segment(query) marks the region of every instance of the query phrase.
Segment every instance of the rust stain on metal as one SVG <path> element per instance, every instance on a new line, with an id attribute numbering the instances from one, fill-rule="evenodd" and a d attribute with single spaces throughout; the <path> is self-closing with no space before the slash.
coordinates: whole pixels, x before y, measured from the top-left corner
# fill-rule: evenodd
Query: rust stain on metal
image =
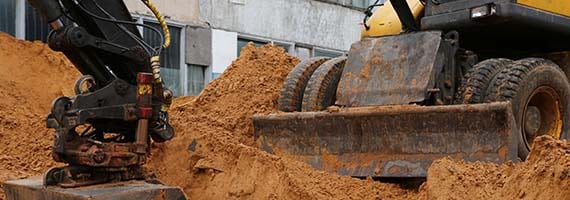
<path id="1" fill-rule="evenodd" d="M 369 79 L 370 77 L 370 65 L 368 64 L 366 65 L 362 68 L 362 69 L 360 73 L 360 76 L 365 79 Z"/>
<path id="2" fill-rule="evenodd" d="M 509 160 L 516 160 L 518 154 L 514 140 L 515 131 L 509 102 L 485 104 L 444 106 L 382 106 L 347 108 L 340 108 L 334 112 L 312 112 L 260 115 L 254 116 L 254 134 L 258 144 L 266 151 L 308 162 L 315 168 L 344 175 L 359 176 L 404 177 L 421 177 L 426 175 L 427 169 L 433 160 L 448 156 L 469 161 L 485 161 L 499 163 Z"/>
<path id="3" fill-rule="evenodd" d="M 388 173 L 393 174 L 397 174 L 402 172 L 402 168 L 397 166 L 393 166 L 388 169 Z"/>
<path id="4" fill-rule="evenodd" d="M 440 31 L 415 33 L 387 37 L 366 39 L 352 45 L 349 55 L 337 92 L 337 104 L 350 107 L 365 106 L 390 105 L 398 105 L 424 101 L 427 95 L 427 89 L 435 87 L 435 73 L 442 67 L 436 64 L 437 53 L 440 49 L 441 37 Z M 396 52 L 392 47 L 397 47 Z M 354 74 L 359 74 L 359 76 L 354 76 Z M 409 87 L 412 82 L 413 87 Z"/>

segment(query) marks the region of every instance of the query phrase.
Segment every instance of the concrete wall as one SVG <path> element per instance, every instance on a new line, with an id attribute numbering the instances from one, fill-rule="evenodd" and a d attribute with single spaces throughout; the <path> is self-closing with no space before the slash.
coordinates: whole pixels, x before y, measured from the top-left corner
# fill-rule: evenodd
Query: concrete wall
<path id="1" fill-rule="evenodd" d="M 150 0 L 158 9 L 165 18 L 174 20 L 180 22 L 184 22 L 192 24 L 198 23 L 200 21 L 200 17 L 199 0 Z M 124 2 L 130 11 L 130 12 L 143 15 L 148 15 L 152 16 L 152 12 L 139 0 L 124 0 Z"/>
<path id="2" fill-rule="evenodd" d="M 200 0 L 200 8 L 201 18 L 210 24 L 213 28 L 234 31 L 239 33 L 285 41 L 306 44 L 338 50 L 348 50 L 351 44 L 359 39 L 360 35 L 361 27 L 360 23 L 363 17 L 363 12 L 338 5 L 311 0 Z"/>
<path id="3" fill-rule="evenodd" d="M 213 42 L 212 41 L 212 29 L 208 28 L 187 26 L 186 29 L 186 33 L 185 62 L 188 64 L 192 64 L 206 66 L 210 66 L 212 62 L 212 50 L 211 52 Z"/>

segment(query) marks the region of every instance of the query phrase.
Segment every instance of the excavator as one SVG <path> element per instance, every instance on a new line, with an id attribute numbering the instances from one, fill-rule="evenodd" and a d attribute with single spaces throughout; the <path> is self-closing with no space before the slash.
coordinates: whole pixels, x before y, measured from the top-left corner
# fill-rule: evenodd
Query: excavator
<path id="1" fill-rule="evenodd" d="M 56 161 L 67 165 L 52 168 L 47 171 L 38 186 L 36 179 L 15 180 L 4 185 L 8 199 L 140 199 L 156 198 L 167 199 L 185 199 L 183 192 L 178 188 L 167 187 L 159 184 L 135 183 L 127 182 L 137 180 L 152 183 L 158 182 L 142 168 L 150 154 L 151 142 L 164 142 L 174 138 L 174 130 L 169 123 L 168 110 L 171 103 L 173 94 L 165 85 L 160 74 L 160 56 L 163 49 L 169 47 L 170 39 L 167 24 L 155 6 L 148 0 L 140 0 L 154 13 L 163 31 L 148 25 L 135 23 L 123 1 L 114 0 L 28 0 L 30 4 L 53 29 L 48 36 L 48 45 L 52 49 L 63 53 L 83 76 L 78 79 L 74 87 L 75 95 L 71 97 L 62 96 L 54 100 L 46 120 L 46 126 L 55 130 L 52 157 Z M 149 29 L 161 37 L 158 45 L 153 45 L 143 39 L 138 31 L 137 26 Z M 74 189 L 78 187 L 104 184 L 112 182 L 124 183 L 107 188 L 103 186 L 90 189 Z"/>
<path id="2" fill-rule="evenodd" d="M 335 58 L 317 57 L 302 61 L 288 74 L 278 100 L 278 113 L 253 116 L 255 144 L 267 152 L 293 158 L 307 163 L 316 169 L 347 176 L 381 178 L 426 178 L 429 166 L 436 160 L 445 157 L 472 162 L 477 161 L 499 163 L 524 161 L 531 151 L 534 138 L 545 135 L 558 139 L 570 139 L 570 84 L 568 78 L 570 71 L 570 39 L 570 4 L 566 0 L 388 0 L 378 1 L 367 9 L 360 41 L 353 43 L 347 55 Z"/>
<path id="3" fill-rule="evenodd" d="M 169 46 L 170 36 L 164 19 L 149 0 L 142 1 L 156 16 L 166 36 L 157 29 L 146 25 L 139 25 L 152 30 L 161 36 L 160 45 L 152 46 L 143 40 L 128 10 L 122 1 L 110 0 L 30 0 L 28 1 L 53 29 L 48 36 L 48 44 L 51 49 L 62 52 L 83 75 L 74 86 L 75 96 L 55 98 L 51 106 L 51 111 L 46 120 L 46 127 L 56 129 L 52 155 L 55 161 L 67 163 L 67 166 L 52 168 L 45 174 L 44 185 L 56 185 L 68 188 L 117 181 L 144 179 L 145 175 L 141 167 L 145 163 L 150 152 L 150 141 L 163 142 L 173 138 L 174 130 L 168 122 L 168 108 L 172 99 L 172 92 L 165 86 L 160 75 L 160 52 Z"/>

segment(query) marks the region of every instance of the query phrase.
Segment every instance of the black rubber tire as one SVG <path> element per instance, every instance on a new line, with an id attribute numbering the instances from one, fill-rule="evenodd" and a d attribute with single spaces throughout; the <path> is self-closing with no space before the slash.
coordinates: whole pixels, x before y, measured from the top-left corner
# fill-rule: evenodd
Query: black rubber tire
<path id="1" fill-rule="evenodd" d="M 478 63 L 471 68 L 465 75 L 459 88 L 455 100 L 455 104 L 466 104 L 483 103 L 486 97 L 486 93 L 494 76 L 510 64 L 512 60 L 501 58 L 494 58 L 492 59 L 488 59 Z"/>
<path id="2" fill-rule="evenodd" d="M 321 111 L 334 104 L 336 97 L 336 91 L 347 57 L 341 56 L 330 60 L 324 63 L 315 71 L 311 77 L 305 90 L 302 103 L 302 112 L 315 111 Z"/>
<path id="3" fill-rule="evenodd" d="M 545 109 L 539 109 L 541 118 L 550 117 L 553 115 L 559 115 L 559 119 L 562 123 L 561 126 L 555 125 L 555 127 L 561 127 L 560 132 L 554 131 L 561 135 L 559 139 L 568 139 L 570 135 L 568 132 L 570 125 L 570 101 L 569 97 L 570 93 L 570 85 L 568 79 L 563 71 L 556 64 L 551 61 L 540 58 L 526 58 L 512 63 L 510 67 L 505 68 L 495 76 L 488 91 L 486 101 L 490 102 L 499 101 L 511 101 L 513 114 L 514 115 L 517 127 L 521 131 L 518 135 L 518 155 L 522 160 L 526 159 L 530 152 L 530 144 L 527 140 L 523 121 L 526 110 L 530 107 L 532 102 L 536 102 L 543 103 L 547 108 L 549 105 L 559 114 L 553 114 Z M 554 96 L 551 101 L 555 103 L 545 103 L 546 101 L 535 101 L 536 94 L 544 88 Z M 548 127 L 544 130 L 552 130 L 552 127 Z M 541 130 L 544 126 L 540 125 Z M 559 106 L 551 106 L 556 104 Z"/>
<path id="4" fill-rule="evenodd" d="M 310 78 L 316 69 L 322 64 L 331 59 L 327 57 L 314 57 L 300 63 L 296 65 L 292 71 L 288 75 L 285 80 L 278 99 L 277 106 L 279 111 L 288 112 L 301 111 L 302 105 L 302 101 L 305 89 L 308 82 Z"/>

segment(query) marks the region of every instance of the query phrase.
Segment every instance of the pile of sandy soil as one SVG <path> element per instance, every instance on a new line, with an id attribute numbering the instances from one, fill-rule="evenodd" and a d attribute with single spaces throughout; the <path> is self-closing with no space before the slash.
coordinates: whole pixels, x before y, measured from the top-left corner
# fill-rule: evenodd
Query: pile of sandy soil
<path id="1" fill-rule="evenodd" d="M 314 170 L 306 164 L 266 153 L 255 147 L 251 119 L 252 114 L 275 112 L 276 100 L 283 81 L 287 74 L 299 61 L 279 48 L 270 45 L 257 48 L 249 44 L 243 49 L 242 54 L 226 71 L 223 75 L 209 84 L 199 96 L 176 98 L 170 113 L 171 121 L 176 130 L 176 138 L 164 144 L 154 144 L 152 156 L 147 167 L 154 171 L 164 183 L 182 187 L 190 199 L 570 199 L 570 143 L 543 138 L 537 140 L 534 151 L 526 162 L 517 164 L 466 163 L 449 159 L 438 160 L 430 169 L 427 181 L 417 190 L 405 190 L 397 185 L 334 175 Z M 43 43 L 20 41 L 0 32 L 0 68 L 4 73 L 0 75 L 0 182 L 14 178 L 40 174 L 55 164 L 50 157 L 53 130 L 46 129 L 44 119 L 49 110 L 50 102 L 57 96 L 72 95 L 71 87 L 79 74 L 61 53 L 52 52 Z"/>
<path id="2" fill-rule="evenodd" d="M 45 118 L 49 112 L 51 101 L 58 96 L 67 95 L 73 95 L 71 87 L 79 76 L 79 74 L 63 54 L 54 52 L 41 42 L 31 42 L 18 40 L 7 34 L 0 32 L 0 165 L 0 182 L 19 177 L 39 174 L 56 164 L 51 159 L 51 149 L 53 138 L 53 132 L 45 128 Z"/>
<path id="3" fill-rule="evenodd" d="M 570 199 L 570 142 L 555 140 L 550 137 L 543 136 L 536 139 L 533 145 L 533 150 L 525 162 L 516 164 L 510 163 L 500 165 L 479 162 L 473 163 L 467 163 L 460 161 L 456 162 L 448 158 L 437 161 L 429 168 L 427 182 L 422 186 L 421 193 L 429 199 L 541 199 L 545 200 L 564 199 Z"/>

